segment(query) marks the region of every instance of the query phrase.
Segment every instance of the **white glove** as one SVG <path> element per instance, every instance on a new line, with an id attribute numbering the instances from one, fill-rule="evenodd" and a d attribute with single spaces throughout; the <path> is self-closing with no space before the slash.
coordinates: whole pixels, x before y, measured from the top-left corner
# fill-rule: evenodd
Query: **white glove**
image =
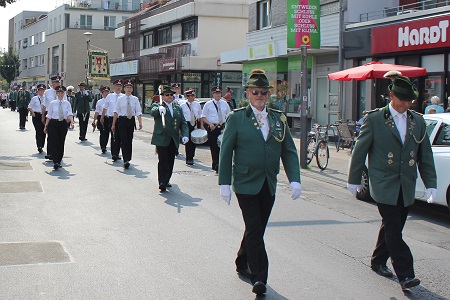
<path id="1" fill-rule="evenodd" d="M 87 96 L 88 94 L 89 93 L 85 90 L 82 92 L 84 93 L 82 94 Z"/>
<path id="2" fill-rule="evenodd" d="M 230 205 L 231 199 L 231 185 L 220 185 L 220 194 L 221 196 L 228 205 Z"/>
<path id="3" fill-rule="evenodd" d="M 356 197 L 358 191 L 359 193 L 361 186 L 356 184 L 351 184 L 347 183 L 347 189 Z"/>
<path id="4" fill-rule="evenodd" d="M 433 188 L 428 188 L 427 190 L 426 188 L 427 196 L 427 202 L 430 203 L 434 203 L 437 198 L 437 189 Z"/>
<path id="5" fill-rule="evenodd" d="M 165 114 L 166 114 L 166 108 L 163 106 L 159 106 L 159 111 L 160 115 Z"/>
<path id="6" fill-rule="evenodd" d="M 301 184 L 298 182 L 291 182 L 290 185 L 291 195 L 291 199 L 294 200 L 298 199 L 300 197 L 301 193 Z"/>
<path id="7" fill-rule="evenodd" d="M 182 137 L 182 144 L 186 144 L 189 140 L 189 138 L 187 137 Z"/>

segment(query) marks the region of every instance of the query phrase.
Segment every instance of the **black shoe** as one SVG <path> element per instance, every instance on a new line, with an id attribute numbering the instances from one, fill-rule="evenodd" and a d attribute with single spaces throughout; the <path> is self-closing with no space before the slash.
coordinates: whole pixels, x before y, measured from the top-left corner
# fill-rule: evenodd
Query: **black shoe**
<path id="1" fill-rule="evenodd" d="M 244 269 L 245 268 L 236 268 L 236 272 L 241 276 L 245 277 L 245 278 L 249 279 L 251 278 L 251 274 L 248 268 Z"/>
<path id="2" fill-rule="evenodd" d="M 252 290 L 252 292 L 258 295 L 260 295 L 266 293 L 266 285 L 262 281 L 258 281 L 254 283 Z"/>
<path id="3" fill-rule="evenodd" d="M 38 147 L 38 152 L 40 153 L 44 152 L 43 151 L 42 147 Z"/>
<path id="4" fill-rule="evenodd" d="M 165 186 L 169 188 L 173 186 L 169 183 L 168 182 Z"/>
<path id="5" fill-rule="evenodd" d="M 101 149 L 101 150 L 103 154 L 106 153 L 107 150 L 105 149 Z"/>
<path id="6" fill-rule="evenodd" d="M 112 157 L 113 162 L 117 161 L 118 159 L 118 157 L 114 155 Z"/>
<path id="7" fill-rule="evenodd" d="M 130 164 L 128 161 L 124 163 L 124 168 L 127 169 L 129 168 Z"/>
<path id="8" fill-rule="evenodd" d="M 166 185 L 164 183 L 160 183 L 159 186 L 160 192 L 162 192 L 166 191 Z"/>
<path id="9" fill-rule="evenodd" d="M 45 158 L 51 160 L 52 158 L 52 156 L 50 155 L 45 155 Z"/>
<path id="10" fill-rule="evenodd" d="M 186 163 L 188 165 L 194 165 L 194 161 L 192 160 L 187 160 Z"/>
<path id="11" fill-rule="evenodd" d="M 371 269 L 379 275 L 386 277 L 393 277 L 393 273 L 392 272 L 387 266 L 383 265 L 373 265 L 372 264 Z"/>
<path id="12" fill-rule="evenodd" d="M 404 291 L 404 289 L 408 289 L 416 286 L 420 284 L 420 280 L 417 278 L 408 278 L 408 277 L 406 278 L 400 282 L 401 287 Z"/>
<path id="13" fill-rule="evenodd" d="M 54 169 L 55 170 L 59 170 L 57 169 L 61 166 L 57 163 L 55 163 L 53 167 Z"/>

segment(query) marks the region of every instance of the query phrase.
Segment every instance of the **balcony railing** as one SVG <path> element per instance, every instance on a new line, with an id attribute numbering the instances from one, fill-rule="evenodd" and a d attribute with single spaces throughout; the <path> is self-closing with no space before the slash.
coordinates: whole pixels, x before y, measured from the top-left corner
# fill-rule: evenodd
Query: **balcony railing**
<path id="1" fill-rule="evenodd" d="M 413 13 L 419 11 L 423 11 L 440 7 L 448 6 L 450 4 L 450 0 L 422 0 L 415 3 L 400 6 L 396 7 L 386 7 L 381 10 L 360 14 L 360 22 L 376 20 L 388 17 L 406 14 Z"/>
<path id="2" fill-rule="evenodd" d="M 139 1 L 133 1 L 136 2 L 130 5 L 127 3 L 123 4 L 123 1 L 117 0 L 87 0 L 67 1 L 63 2 L 70 8 L 83 9 L 101 10 L 116 11 L 123 11 L 134 12 L 139 11 L 140 7 Z"/>

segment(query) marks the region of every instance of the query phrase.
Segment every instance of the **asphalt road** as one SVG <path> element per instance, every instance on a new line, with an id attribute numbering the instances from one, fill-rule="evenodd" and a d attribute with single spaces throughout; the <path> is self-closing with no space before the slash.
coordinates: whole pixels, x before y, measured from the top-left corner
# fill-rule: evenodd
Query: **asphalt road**
<path id="1" fill-rule="evenodd" d="M 143 130 L 136 132 L 130 170 L 123 170 L 122 161 L 112 162 L 109 153 L 102 155 L 98 145 L 98 132 L 89 131 L 86 142 L 78 142 L 78 127 L 68 133 L 62 169 L 53 172 L 52 163 L 36 152 L 32 123 L 28 122 L 26 131 L 18 130 L 19 114 L 0 108 L 0 299 L 255 299 L 250 284 L 236 275 L 234 261 L 243 231 L 243 221 L 234 195 L 229 208 L 220 197 L 216 174 L 211 170 L 209 149 L 202 145 L 197 151 L 195 167 L 185 166 L 183 155 L 176 159 L 171 191 L 162 194 L 158 191 L 155 147 L 151 145 L 152 119 L 145 117 Z M 329 168 L 321 173 L 314 163 L 310 169 L 302 171 L 302 198 L 296 201 L 290 200 L 289 185 L 284 174 L 280 174 L 277 198 L 266 233 L 265 240 L 270 262 L 268 292 L 264 299 L 450 299 L 450 218 L 444 208 L 422 204 L 414 205 L 403 234 L 414 254 L 416 274 L 422 281 L 421 286 L 402 293 L 397 280 L 380 277 L 369 269 L 370 255 L 376 240 L 380 219 L 375 204 L 355 200 L 345 188 L 348 150 L 337 152 L 332 147 Z"/>

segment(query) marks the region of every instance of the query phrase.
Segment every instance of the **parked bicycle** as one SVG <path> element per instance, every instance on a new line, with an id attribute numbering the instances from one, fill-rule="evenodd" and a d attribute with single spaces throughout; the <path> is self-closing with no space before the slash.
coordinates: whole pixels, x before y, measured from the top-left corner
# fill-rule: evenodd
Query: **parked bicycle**
<path id="1" fill-rule="evenodd" d="M 326 169 L 328 162 L 329 158 L 328 137 L 328 126 L 321 126 L 318 124 L 314 124 L 312 131 L 309 132 L 307 142 L 307 159 L 306 164 L 309 165 L 315 156 L 318 167 L 322 170 Z"/>

